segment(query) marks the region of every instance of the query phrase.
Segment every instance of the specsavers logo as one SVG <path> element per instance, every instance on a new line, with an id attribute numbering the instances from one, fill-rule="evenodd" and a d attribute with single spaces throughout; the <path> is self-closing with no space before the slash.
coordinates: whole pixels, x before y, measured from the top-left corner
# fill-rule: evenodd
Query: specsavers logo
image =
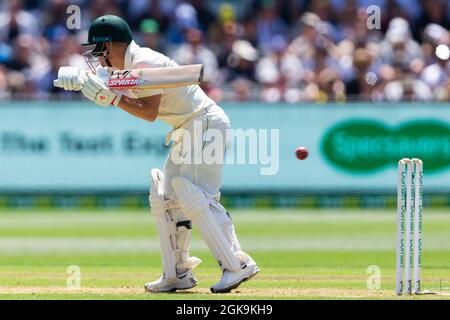
<path id="1" fill-rule="evenodd" d="M 324 136 L 321 147 L 324 157 L 331 163 L 341 169 L 354 173 L 368 173 L 385 168 L 395 166 L 398 160 L 405 157 L 411 158 L 416 157 L 421 158 L 424 162 L 427 172 L 436 172 L 450 167 L 450 127 L 448 123 L 431 120 L 425 120 L 406 122 L 394 127 L 387 126 L 382 123 L 371 120 L 353 120 L 341 123 L 331 128 Z"/>

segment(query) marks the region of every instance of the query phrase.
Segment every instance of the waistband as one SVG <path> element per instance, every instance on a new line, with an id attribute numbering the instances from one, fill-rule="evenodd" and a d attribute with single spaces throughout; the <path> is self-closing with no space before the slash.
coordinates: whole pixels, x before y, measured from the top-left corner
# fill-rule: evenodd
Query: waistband
<path id="1" fill-rule="evenodd" d="M 198 116 L 202 114 L 206 114 L 208 110 L 208 107 L 204 108 L 201 108 L 193 112 L 191 116 L 182 123 L 178 125 L 173 127 L 171 131 L 167 134 L 165 140 L 165 144 L 166 146 L 170 144 L 170 142 L 172 139 L 172 137 L 177 130 L 181 128 L 185 125 L 190 121 Z"/>

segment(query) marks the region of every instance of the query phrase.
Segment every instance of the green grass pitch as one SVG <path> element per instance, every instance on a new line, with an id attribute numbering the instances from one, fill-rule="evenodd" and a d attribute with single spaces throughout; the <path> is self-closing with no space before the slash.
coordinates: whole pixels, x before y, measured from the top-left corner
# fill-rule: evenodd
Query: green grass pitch
<path id="1" fill-rule="evenodd" d="M 190 254 L 200 257 L 204 262 L 194 271 L 199 283 L 196 288 L 175 294 L 146 294 L 143 289 L 144 283 L 157 279 L 162 271 L 155 225 L 148 210 L 30 210 L 0 211 L 0 299 L 229 299 L 448 299 L 450 294 L 450 214 L 444 210 L 425 210 L 424 219 L 423 288 L 439 294 L 407 297 L 397 297 L 394 293 L 396 221 L 395 210 L 344 209 L 272 210 L 247 209 L 233 210 L 232 214 L 239 239 L 244 249 L 254 257 L 262 271 L 257 276 L 229 294 L 214 295 L 209 292 L 209 287 L 220 279 L 220 270 L 197 231 L 194 230 Z M 80 269 L 81 288 L 68 288 L 66 283 L 73 284 L 69 266 L 75 266 Z M 379 271 L 380 287 L 375 286 L 373 270 Z"/>

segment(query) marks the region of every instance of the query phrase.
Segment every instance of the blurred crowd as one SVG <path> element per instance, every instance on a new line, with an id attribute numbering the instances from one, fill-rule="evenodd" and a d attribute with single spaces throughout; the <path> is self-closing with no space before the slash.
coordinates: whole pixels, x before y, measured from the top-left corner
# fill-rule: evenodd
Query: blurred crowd
<path id="1" fill-rule="evenodd" d="M 204 63 L 205 77 L 202 87 L 215 100 L 282 102 L 290 103 L 364 100 L 369 101 L 450 101 L 450 0 L 184 0 L 1 0 L 0 5 L 0 99 L 72 99 L 78 96 L 52 87 L 59 67 L 67 65 L 87 68 L 82 54 L 84 49 L 79 45 L 86 40 L 90 22 L 96 17 L 105 14 L 120 15 L 130 24 L 138 44 L 152 48 L 169 56 L 180 64 Z M 67 27 L 68 20 L 75 11 L 71 5 L 77 5 L 80 9 L 79 28 L 71 29 Z M 371 4 L 380 9 L 380 19 L 375 21 L 377 10 L 367 9 Z"/>

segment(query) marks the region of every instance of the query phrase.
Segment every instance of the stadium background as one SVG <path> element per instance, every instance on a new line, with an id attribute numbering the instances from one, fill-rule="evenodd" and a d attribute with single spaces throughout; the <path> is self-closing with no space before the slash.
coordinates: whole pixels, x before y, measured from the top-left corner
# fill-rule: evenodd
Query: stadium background
<path id="1" fill-rule="evenodd" d="M 447 299 L 450 292 L 450 214 L 450 68 L 448 56 L 450 3 L 445 0 L 264 0 L 194 1 L 159 0 L 0 0 L 0 299 L 182 299 L 217 299 L 208 289 L 220 276 L 217 264 L 194 227 L 190 252 L 204 260 L 195 272 L 200 284 L 187 295 L 147 295 L 142 284 L 160 277 L 161 263 L 156 227 L 148 209 L 149 170 L 163 165 L 167 150 L 163 139 L 170 128 L 159 121 L 149 124 L 114 108 L 102 109 L 84 99 L 81 94 L 65 92 L 52 86 L 60 65 L 85 67 L 80 43 L 85 41 L 90 21 L 101 14 L 118 14 L 130 23 L 138 43 L 162 51 L 182 64 L 203 63 L 206 67 L 204 90 L 228 112 L 233 128 L 268 130 L 279 130 L 279 158 L 277 175 L 261 175 L 259 170 L 271 166 L 265 161 L 244 165 L 227 165 L 224 172 L 222 203 L 229 208 L 242 246 L 257 260 L 262 272 L 235 291 L 219 299 L 313 299 L 334 298 L 395 299 L 396 163 L 401 157 L 421 157 L 424 161 L 424 249 L 422 274 L 424 289 L 447 294 L 404 297 L 400 299 Z M 374 13 L 368 7 L 375 4 L 380 10 L 380 29 L 367 29 L 367 23 Z M 80 7 L 80 29 L 68 30 L 67 23 L 74 11 L 73 4 Z M 305 161 L 295 159 L 295 148 L 305 145 L 311 153 Z M 277 149 L 270 143 L 269 154 Z"/>
<path id="2" fill-rule="evenodd" d="M 450 85 L 448 56 L 436 54 L 437 45 L 449 45 L 450 4 L 446 1 L 346 1 L 332 0 L 302 1 L 120 1 L 8 0 L 0 3 L 0 94 L 2 98 L 0 112 L 0 206 L 82 206 L 147 206 L 148 172 L 151 167 L 162 167 L 166 151 L 162 139 L 169 128 L 161 124 L 148 125 L 121 112 L 98 110 L 82 99 L 80 94 L 61 90 L 51 86 L 59 67 L 65 65 L 85 67 L 81 42 L 85 39 L 90 21 L 97 16 L 108 13 L 121 15 L 130 23 L 138 43 L 162 51 L 181 64 L 202 63 L 207 67 L 203 89 L 229 112 L 233 128 L 280 129 L 279 172 L 274 176 L 260 176 L 261 165 L 228 165 L 224 174 L 223 202 L 230 206 L 281 206 L 300 207 L 357 206 L 395 206 L 395 163 L 400 157 L 417 156 L 425 160 L 425 202 L 427 206 L 449 206 L 449 157 Z M 331 140 L 332 130 L 352 130 L 341 125 L 361 125 L 353 138 L 362 138 L 351 147 L 348 141 Z M 66 12 L 70 4 L 80 7 L 80 29 L 68 30 L 67 25 L 72 11 Z M 370 15 L 369 4 L 380 7 L 380 29 L 368 29 L 367 24 Z M 310 157 L 304 162 L 295 159 L 294 152 L 299 145 L 310 148 Z M 363 151 L 380 136 L 377 152 Z M 374 132 L 364 127 L 367 121 L 376 121 Z M 358 167 L 358 163 L 374 164 Z"/>

